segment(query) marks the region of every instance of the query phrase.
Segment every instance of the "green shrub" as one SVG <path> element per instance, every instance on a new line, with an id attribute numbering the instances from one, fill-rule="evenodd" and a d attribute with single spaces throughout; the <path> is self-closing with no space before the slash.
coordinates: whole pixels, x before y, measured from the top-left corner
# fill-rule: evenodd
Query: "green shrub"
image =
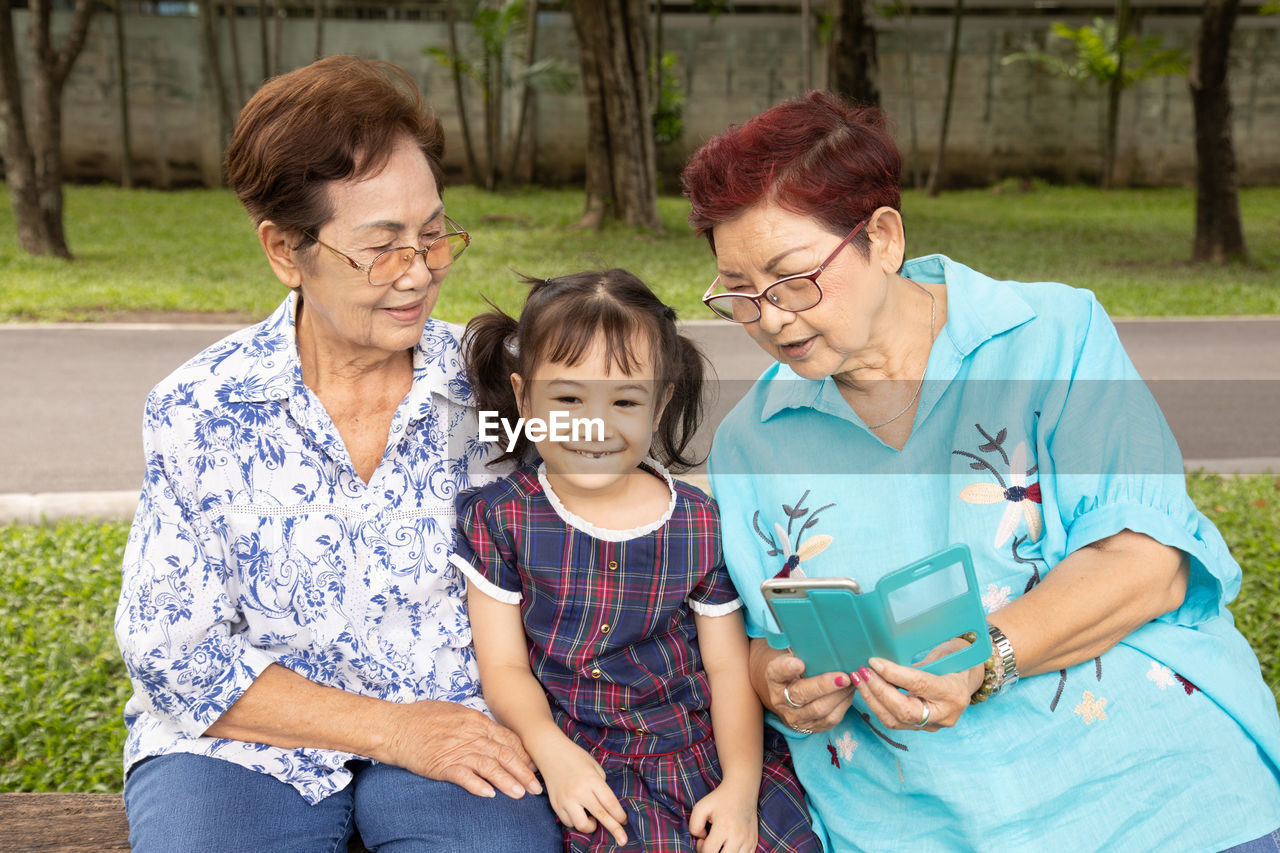
<path id="1" fill-rule="evenodd" d="M 120 566 L 128 525 L 76 522 L 45 526 L 8 525 L 0 528 L 0 588 L 6 605 L 0 613 L 0 660 L 6 661 L 6 675 L 0 682 L 0 790 L 116 791 L 121 788 L 121 758 L 124 736 L 121 710 L 131 689 L 112 632 L 114 609 L 120 586 Z"/>
<path id="2" fill-rule="evenodd" d="M 1188 476 L 1188 490 L 1200 508 L 1217 526 L 1244 572 L 1240 593 L 1229 606 L 1239 629 L 1249 640 L 1259 658 L 1264 677 L 1280 702 L 1280 477 L 1265 475 L 1230 478 L 1204 474 Z"/>

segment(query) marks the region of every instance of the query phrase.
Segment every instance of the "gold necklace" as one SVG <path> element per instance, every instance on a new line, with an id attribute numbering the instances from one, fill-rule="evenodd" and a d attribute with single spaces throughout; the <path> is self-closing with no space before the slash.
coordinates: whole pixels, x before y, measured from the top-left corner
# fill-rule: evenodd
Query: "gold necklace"
<path id="1" fill-rule="evenodd" d="M 924 381 L 924 372 L 922 369 L 922 376 L 913 394 L 904 407 L 897 413 L 888 419 L 877 424 L 867 426 L 867 430 L 874 430 L 885 426 L 895 421 L 903 415 L 914 405 L 921 393 Z M 936 298 L 929 290 L 913 280 L 908 279 L 928 295 L 931 301 L 931 310 L 929 340 L 930 351 L 934 336 L 936 313 Z"/>

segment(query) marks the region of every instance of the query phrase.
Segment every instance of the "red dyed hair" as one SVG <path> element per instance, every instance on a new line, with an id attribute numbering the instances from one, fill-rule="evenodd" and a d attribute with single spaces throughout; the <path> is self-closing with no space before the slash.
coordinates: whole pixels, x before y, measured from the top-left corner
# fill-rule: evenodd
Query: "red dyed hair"
<path id="1" fill-rule="evenodd" d="M 833 233 L 842 236 L 881 206 L 900 210 L 901 155 L 886 129 L 885 115 L 877 108 L 855 105 L 830 92 L 813 91 L 775 105 L 742 125 L 731 125 L 724 133 L 709 140 L 693 156 L 682 173 L 683 191 L 693 207 L 688 221 L 697 233 L 706 237 L 714 253 L 713 228 L 761 202 L 771 202 L 800 215 L 812 217 Z M 864 231 L 852 243 L 866 257 L 870 246 Z"/>

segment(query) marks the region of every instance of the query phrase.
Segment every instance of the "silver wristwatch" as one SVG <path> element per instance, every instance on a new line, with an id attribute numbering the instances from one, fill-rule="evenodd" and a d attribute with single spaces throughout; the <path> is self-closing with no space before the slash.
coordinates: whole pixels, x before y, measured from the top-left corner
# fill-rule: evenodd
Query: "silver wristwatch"
<path id="1" fill-rule="evenodd" d="M 1015 684 L 1019 678 L 1013 646 L 1003 632 L 996 626 L 988 623 L 988 630 L 995 657 L 1001 666 L 1002 673 L 994 687 L 992 694 L 997 693 Z"/>

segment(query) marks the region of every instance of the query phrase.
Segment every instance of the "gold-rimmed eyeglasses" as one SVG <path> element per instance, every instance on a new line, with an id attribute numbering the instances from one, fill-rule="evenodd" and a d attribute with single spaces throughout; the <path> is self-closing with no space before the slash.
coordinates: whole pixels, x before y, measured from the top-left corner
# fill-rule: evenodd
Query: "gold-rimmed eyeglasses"
<path id="1" fill-rule="evenodd" d="M 422 256 L 428 270 L 438 270 L 449 266 L 469 245 L 470 237 L 467 231 L 446 215 L 444 219 L 448 232 L 434 239 L 425 247 L 420 249 L 408 246 L 392 248 L 381 252 L 369 263 L 361 264 L 343 252 L 325 243 L 309 232 L 303 232 L 318 244 L 344 260 L 355 270 L 365 273 L 372 286 L 386 286 L 403 276 L 411 267 L 416 256 Z"/>
<path id="2" fill-rule="evenodd" d="M 823 294 L 817 278 L 861 230 L 868 220 L 863 220 L 840 242 L 826 259 L 812 271 L 780 278 L 757 294 L 737 293 L 732 292 L 711 295 L 721 279 L 718 275 L 701 299 L 715 313 L 722 318 L 736 323 L 745 324 L 756 322 L 761 316 L 760 304 L 763 299 L 778 308 L 790 312 L 798 312 L 813 308 L 821 301 Z"/>

